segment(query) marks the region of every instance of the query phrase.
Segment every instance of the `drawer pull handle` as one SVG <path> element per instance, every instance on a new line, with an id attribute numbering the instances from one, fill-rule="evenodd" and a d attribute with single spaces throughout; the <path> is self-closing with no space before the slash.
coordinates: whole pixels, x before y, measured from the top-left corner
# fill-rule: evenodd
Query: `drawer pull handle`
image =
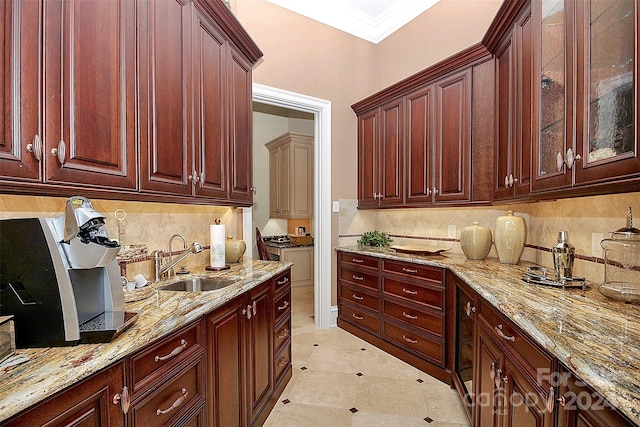
<path id="1" fill-rule="evenodd" d="M 414 274 L 418 272 L 418 270 L 416 269 L 411 269 L 403 267 L 402 270 L 403 271 L 407 273 L 410 273 Z"/>
<path id="2" fill-rule="evenodd" d="M 352 262 L 357 263 L 362 263 L 365 261 L 362 259 L 358 259 L 354 258 L 353 257 Z"/>
<path id="3" fill-rule="evenodd" d="M 495 362 L 492 362 L 489 374 L 491 380 L 494 380 L 495 378 L 496 373 L 495 370 Z"/>
<path id="4" fill-rule="evenodd" d="M 402 314 L 404 317 L 409 319 L 414 320 L 418 319 L 418 316 L 412 315 L 407 313 L 403 311 Z"/>
<path id="5" fill-rule="evenodd" d="M 257 304 L 255 300 L 254 300 L 252 305 L 253 315 L 255 316 L 257 313 Z"/>
<path id="6" fill-rule="evenodd" d="M 157 354 L 154 358 L 155 362 L 163 361 L 174 357 L 181 353 L 186 347 L 187 345 L 187 341 L 183 339 L 182 339 L 179 346 L 173 349 L 168 355 L 162 356 L 157 356 Z"/>
<path id="7" fill-rule="evenodd" d="M 184 400 L 188 397 L 188 392 L 185 387 L 181 389 L 182 396 L 175 400 L 172 405 L 168 408 L 164 410 L 162 410 L 158 408 L 156 412 L 157 416 L 159 416 L 170 412 L 174 410 L 182 404 Z"/>
<path id="8" fill-rule="evenodd" d="M 280 360 L 278 364 L 278 367 L 282 367 L 288 365 L 290 362 L 288 357 L 286 356 L 285 356 L 281 359 Z"/>
<path id="9" fill-rule="evenodd" d="M 365 298 L 364 297 L 354 294 L 353 293 L 352 298 L 360 301 L 361 301 Z"/>
<path id="10" fill-rule="evenodd" d="M 555 390 L 553 386 L 551 386 L 549 390 L 549 391 L 546 403 L 546 408 L 549 413 L 553 413 L 553 412 L 555 408 Z"/>
<path id="11" fill-rule="evenodd" d="M 352 275 L 352 278 L 355 280 L 362 281 L 365 279 L 361 276 Z"/>
<path id="12" fill-rule="evenodd" d="M 472 302 L 468 301 L 466 307 L 466 315 L 471 318 L 471 314 L 476 312 L 476 307 L 471 305 L 471 303 Z"/>
<path id="13" fill-rule="evenodd" d="M 516 340 L 515 336 L 508 336 L 504 334 L 502 330 L 503 328 L 502 324 L 500 324 L 495 327 L 494 328 L 495 333 L 500 337 L 505 340 L 513 342 Z"/>
<path id="14" fill-rule="evenodd" d="M 402 336 L 402 337 L 405 341 L 410 343 L 413 344 L 417 344 L 418 342 L 418 340 L 410 338 L 405 335 Z"/>
<path id="15" fill-rule="evenodd" d="M 124 414 L 127 414 L 129 409 L 131 400 L 129 392 L 128 387 L 124 386 L 121 392 L 114 395 L 112 402 L 116 404 L 120 403 L 121 409 Z"/>
<path id="16" fill-rule="evenodd" d="M 289 281 L 288 277 L 284 277 L 286 278 L 282 278 L 284 279 L 282 280 L 277 281 L 277 285 L 283 285 L 289 282 Z"/>
<path id="17" fill-rule="evenodd" d="M 284 301 L 283 305 L 277 307 L 279 311 L 285 310 L 289 305 L 288 301 Z"/>
<path id="18" fill-rule="evenodd" d="M 416 291 L 414 291 L 404 288 L 403 287 L 402 291 L 407 294 L 412 295 L 416 295 L 419 293 Z"/>
<path id="19" fill-rule="evenodd" d="M 286 328 L 285 327 L 282 331 L 282 334 L 277 336 L 278 339 L 284 339 L 290 336 L 290 331 Z"/>
<path id="20" fill-rule="evenodd" d="M 353 312 L 352 316 L 354 319 L 359 320 L 364 320 L 364 317 L 360 315 L 358 315 L 354 313 Z"/>

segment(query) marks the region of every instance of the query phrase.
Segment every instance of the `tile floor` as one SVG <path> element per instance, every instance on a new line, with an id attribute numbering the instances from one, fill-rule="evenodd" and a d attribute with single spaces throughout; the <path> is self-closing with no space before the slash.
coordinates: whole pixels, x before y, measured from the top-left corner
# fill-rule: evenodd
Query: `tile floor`
<path id="1" fill-rule="evenodd" d="M 426 374 L 339 328 L 317 329 L 313 322 L 313 286 L 292 288 L 292 340 L 293 376 L 265 423 L 264 427 L 310 427 L 317 426 L 348 427 L 374 427 L 378 426 L 401 427 L 427 426 L 454 427 L 470 426 L 456 391 Z"/>

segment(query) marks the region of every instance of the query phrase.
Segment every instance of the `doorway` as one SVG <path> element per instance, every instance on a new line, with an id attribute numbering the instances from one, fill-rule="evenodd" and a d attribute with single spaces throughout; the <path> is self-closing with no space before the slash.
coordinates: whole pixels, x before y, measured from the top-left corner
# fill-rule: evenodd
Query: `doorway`
<path id="1" fill-rule="evenodd" d="M 331 302 L 331 130 L 330 122 L 331 114 L 331 102 L 324 100 L 255 83 L 253 83 L 253 102 L 313 114 L 314 154 L 314 215 L 312 235 L 314 236 L 314 324 L 320 328 L 325 328 L 336 325 L 332 315 Z M 246 209 L 243 216 L 243 233 L 252 249 L 254 237 L 252 209 Z M 262 183 L 261 187 L 268 188 L 268 184 Z"/>

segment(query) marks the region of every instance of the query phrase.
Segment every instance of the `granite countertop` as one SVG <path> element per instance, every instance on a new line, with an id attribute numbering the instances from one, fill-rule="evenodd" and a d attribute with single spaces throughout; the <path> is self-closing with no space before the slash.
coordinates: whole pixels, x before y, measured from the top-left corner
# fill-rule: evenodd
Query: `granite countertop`
<path id="1" fill-rule="evenodd" d="M 16 354 L 0 364 L 0 422 L 12 416 L 73 384 L 143 348 L 148 344 L 198 319 L 234 298 L 276 275 L 292 265 L 287 263 L 253 260 L 245 255 L 241 263 L 231 264 L 231 269 L 220 272 L 209 272 L 203 268 L 193 269 L 189 275 L 182 275 L 149 286 L 160 286 L 193 276 L 205 276 L 235 279 L 237 283 L 220 290 L 195 293 L 162 291 L 153 293 L 150 298 L 125 304 L 125 310 L 139 312 L 139 316 L 136 322 L 110 343 L 100 344 L 84 344 L 68 347 L 18 349 Z"/>
<path id="2" fill-rule="evenodd" d="M 479 261 L 468 260 L 461 254 L 448 253 L 436 256 L 421 256 L 399 253 L 387 248 L 351 246 L 336 248 L 340 251 L 448 268 L 529 335 L 539 344 L 637 424 L 640 425 L 640 306 L 613 301 L 603 296 L 597 289 L 597 284 L 587 282 L 589 289 L 562 289 L 525 283 L 521 278 L 529 263 L 515 265 L 502 265 L 496 258 Z"/>
<path id="3" fill-rule="evenodd" d="M 282 249 L 289 248 L 309 247 L 313 247 L 314 245 L 313 243 L 307 244 L 282 243 L 275 242 L 265 241 L 265 246 L 270 247 Z"/>

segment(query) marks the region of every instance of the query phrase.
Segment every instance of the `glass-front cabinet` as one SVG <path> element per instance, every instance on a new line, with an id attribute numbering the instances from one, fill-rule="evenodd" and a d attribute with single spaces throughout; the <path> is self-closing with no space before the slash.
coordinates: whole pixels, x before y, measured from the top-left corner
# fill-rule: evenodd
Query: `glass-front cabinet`
<path id="1" fill-rule="evenodd" d="M 534 174 L 532 188 L 534 192 L 580 185 L 605 183 L 613 179 L 632 177 L 640 174 L 636 133 L 638 115 L 637 102 L 637 70 L 638 48 L 637 42 L 638 2 L 634 0 L 543 0 L 532 2 L 532 11 L 538 32 L 534 58 L 534 98 L 537 116 L 533 119 L 537 137 L 533 150 L 533 166 Z"/>

